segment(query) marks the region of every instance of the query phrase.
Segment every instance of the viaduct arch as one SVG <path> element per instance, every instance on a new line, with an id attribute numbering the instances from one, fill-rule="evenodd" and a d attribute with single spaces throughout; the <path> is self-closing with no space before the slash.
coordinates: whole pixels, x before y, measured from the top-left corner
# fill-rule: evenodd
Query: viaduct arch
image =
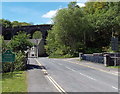
<path id="1" fill-rule="evenodd" d="M 53 25 L 49 24 L 45 24 L 43 25 L 37 25 L 23 26 L 11 28 L 2 28 L 2 35 L 3 35 L 5 40 L 9 40 L 15 35 L 17 35 L 17 32 L 22 31 L 24 31 L 28 34 L 30 34 L 30 38 L 32 38 L 34 32 L 36 31 L 40 31 L 42 34 L 42 39 L 44 39 L 45 40 L 48 33 L 47 32 L 49 29 L 50 31 Z"/>

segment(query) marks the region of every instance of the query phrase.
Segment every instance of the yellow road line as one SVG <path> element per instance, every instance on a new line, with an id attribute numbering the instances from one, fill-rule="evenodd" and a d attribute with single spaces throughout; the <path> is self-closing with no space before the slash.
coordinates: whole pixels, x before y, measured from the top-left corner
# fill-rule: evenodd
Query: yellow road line
<path id="1" fill-rule="evenodd" d="M 117 76 L 118 76 L 118 73 L 112 73 L 98 68 L 93 67 L 86 65 L 82 65 L 84 64 L 77 63 L 70 61 L 68 61 L 68 62 L 80 65 L 82 66 L 91 68 L 97 70 L 110 74 Z M 66 61 L 68 60 L 63 60 Z"/>
<path id="2" fill-rule="evenodd" d="M 54 86 L 61 94 L 67 94 L 63 88 L 49 75 L 46 75 L 46 76 L 49 80 Z M 39 65 L 39 66 L 43 66 L 42 65 L 37 59 L 35 59 Z M 46 73 L 47 73 L 47 70 L 43 69 L 41 70 Z"/>

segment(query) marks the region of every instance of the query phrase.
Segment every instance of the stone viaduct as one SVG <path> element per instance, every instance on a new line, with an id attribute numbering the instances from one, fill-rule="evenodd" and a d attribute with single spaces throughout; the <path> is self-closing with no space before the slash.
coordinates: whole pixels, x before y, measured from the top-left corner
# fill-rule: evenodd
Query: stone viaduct
<path id="1" fill-rule="evenodd" d="M 5 40 L 9 40 L 15 35 L 17 35 L 17 32 L 22 31 L 24 31 L 28 34 L 30 34 L 30 40 L 32 37 L 34 32 L 36 31 L 40 31 L 42 34 L 42 39 L 46 39 L 47 33 L 47 31 L 51 29 L 53 25 L 49 24 L 45 24 L 43 25 L 36 25 L 24 26 L 20 26 L 12 28 L 3 28 L 2 26 L 2 35 L 3 35 Z"/>

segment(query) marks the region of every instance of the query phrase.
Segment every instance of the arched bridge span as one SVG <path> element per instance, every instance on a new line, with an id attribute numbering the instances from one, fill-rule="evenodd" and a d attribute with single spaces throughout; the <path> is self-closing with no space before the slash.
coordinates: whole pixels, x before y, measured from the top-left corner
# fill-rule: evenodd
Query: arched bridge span
<path id="1" fill-rule="evenodd" d="M 46 24 L 42 25 L 37 25 L 23 26 L 11 28 L 2 28 L 2 35 L 3 35 L 5 40 L 9 40 L 15 35 L 17 35 L 17 32 L 22 31 L 24 31 L 28 34 L 30 34 L 30 38 L 32 38 L 34 32 L 36 31 L 40 31 L 42 34 L 42 38 L 45 39 L 46 39 L 47 33 L 47 31 L 51 29 L 53 25 L 49 24 Z"/>

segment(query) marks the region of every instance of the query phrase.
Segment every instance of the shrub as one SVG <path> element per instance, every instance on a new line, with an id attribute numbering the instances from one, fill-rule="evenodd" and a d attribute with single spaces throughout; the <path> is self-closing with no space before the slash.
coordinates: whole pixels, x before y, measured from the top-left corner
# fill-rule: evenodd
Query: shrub
<path id="1" fill-rule="evenodd" d="M 26 59 L 25 54 L 20 51 L 17 53 L 16 54 L 16 59 L 14 65 L 14 70 L 25 70 L 26 68 Z"/>
<path id="2" fill-rule="evenodd" d="M 13 67 L 14 65 L 13 69 L 16 71 L 21 70 L 25 70 L 26 68 L 26 61 L 27 63 L 26 59 L 27 60 L 25 56 L 25 54 L 20 51 L 16 53 L 16 58 L 14 63 L 13 64 L 14 64 Z M 11 62 L 4 62 L 6 63 L 2 63 L 2 72 L 11 72 L 12 70 L 12 64 Z"/>

